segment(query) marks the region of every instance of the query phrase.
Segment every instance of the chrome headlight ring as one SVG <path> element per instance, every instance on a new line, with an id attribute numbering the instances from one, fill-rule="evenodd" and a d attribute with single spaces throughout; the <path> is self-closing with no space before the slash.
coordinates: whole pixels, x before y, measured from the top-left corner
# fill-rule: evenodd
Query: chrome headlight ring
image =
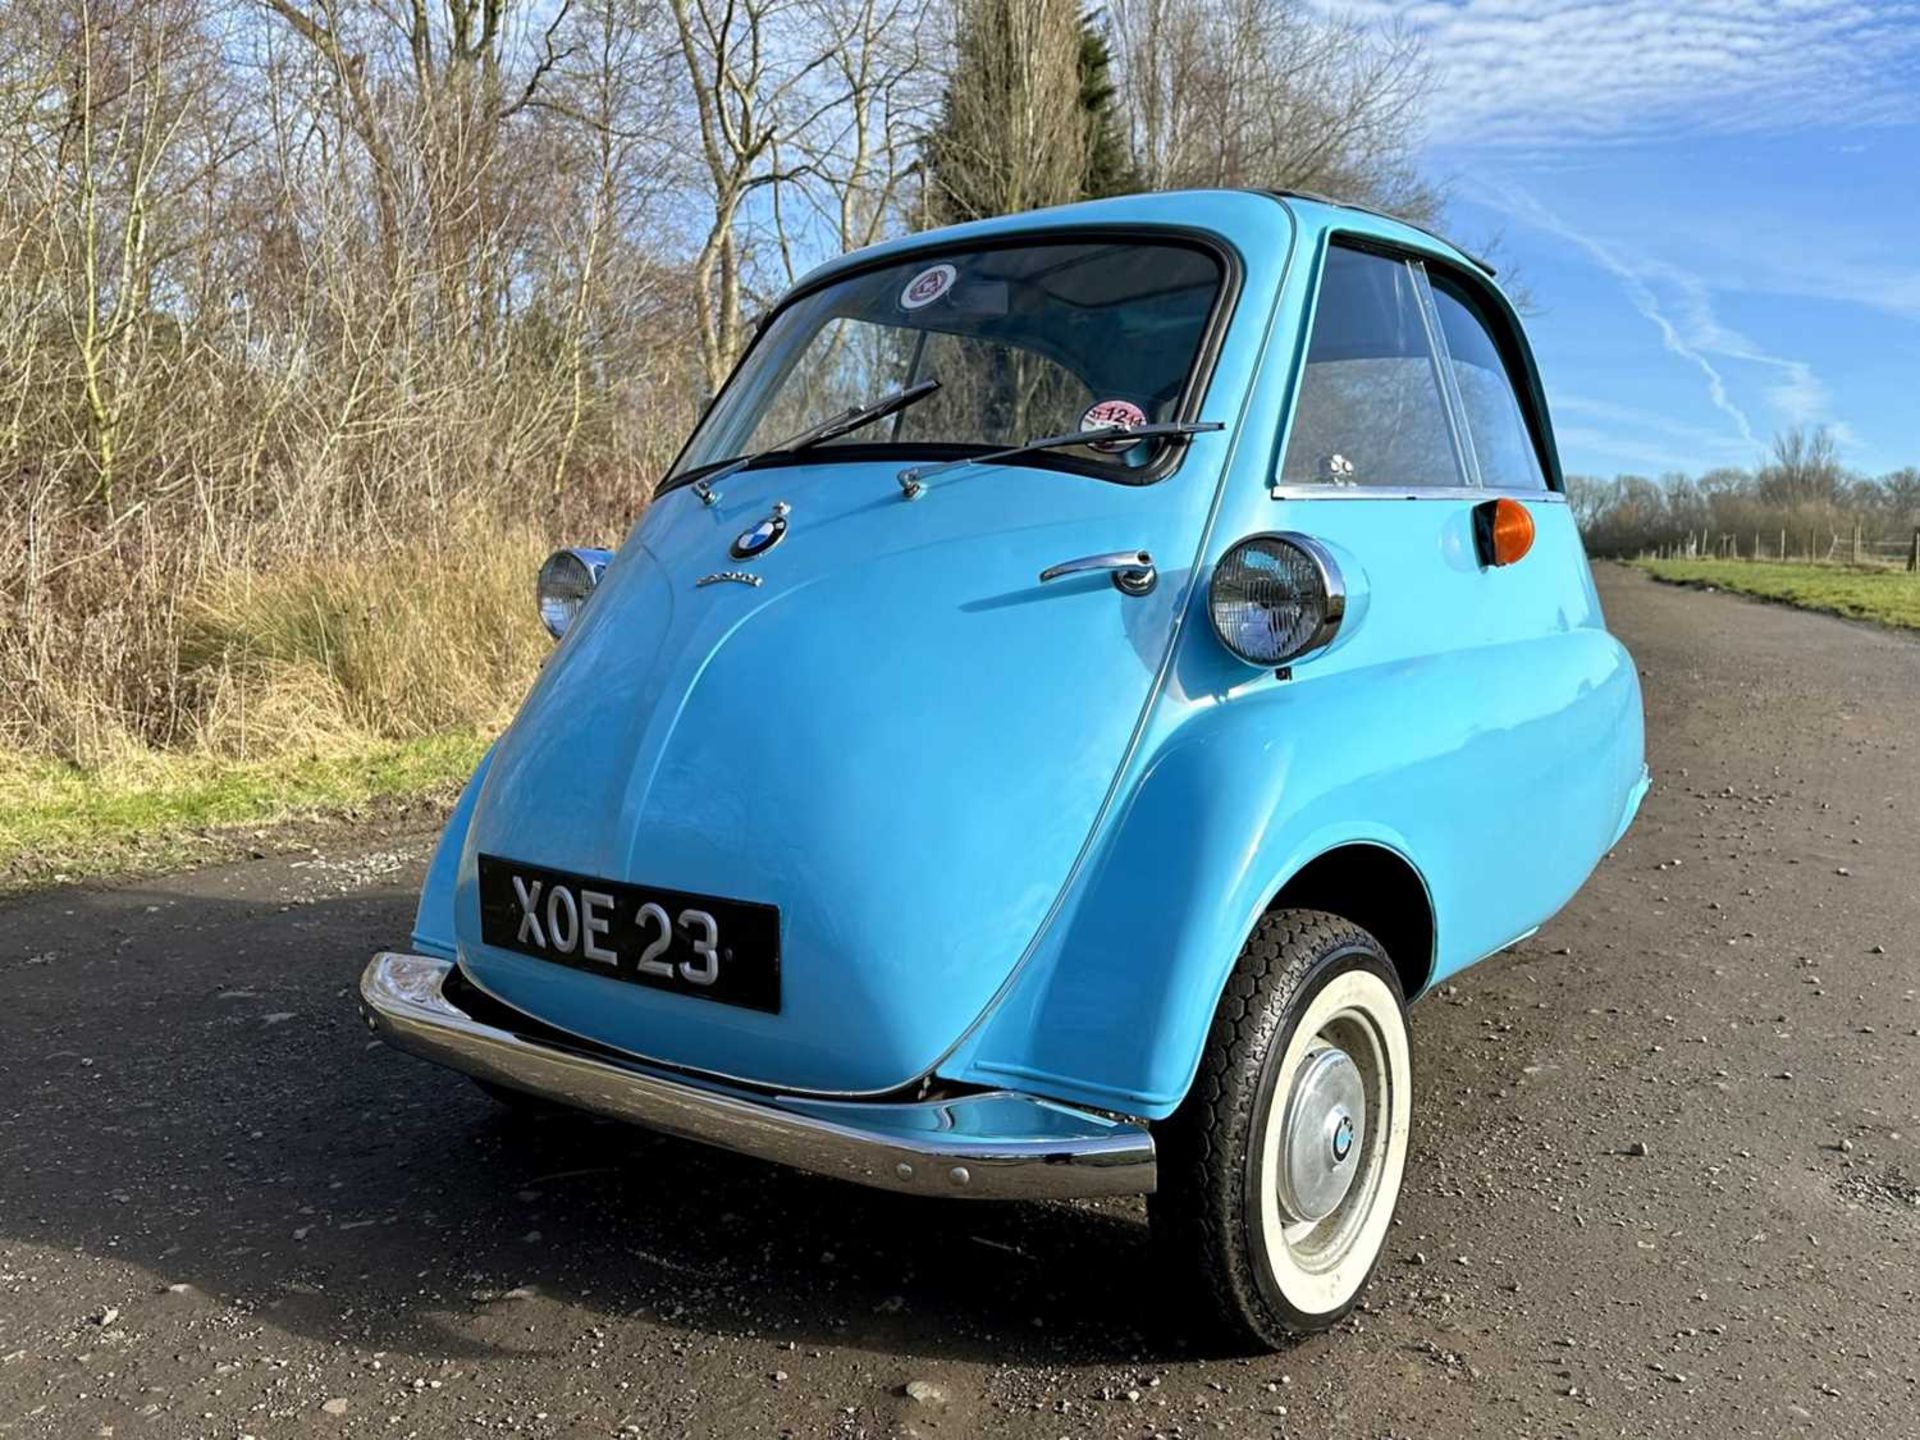
<path id="1" fill-rule="evenodd" d="M 536 583 L 536 598 L 542 622 L 556 640 L 565 634 L 594 590 L 614 554 L 610 551 L 584 547 L 571 547 L 555 551 L 541 566 Z"/>
<path id="2" fill-rule="evenodd" d="M 1250 665 L 1265 668 L 1283 666 L 1325 648 L 1335 639 L 1347 610 L 1347 590 L 1338 562 L 1323 543 L 1297 532 L 1274 532 L 1251 535 L 1233 544 L 1216 565 L 1209 586 L 1208 613 L 1217 637 L 1235 656 Z"/>

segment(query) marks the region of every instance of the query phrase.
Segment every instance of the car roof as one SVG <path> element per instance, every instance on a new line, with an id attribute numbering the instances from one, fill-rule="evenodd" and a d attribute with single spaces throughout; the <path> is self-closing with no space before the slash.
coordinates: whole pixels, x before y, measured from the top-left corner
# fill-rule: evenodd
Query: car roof
<path id="1" fill-rule="evenodd" d="M 1298 202 L 1324 211 L 1345 212 L 1329 228 L 1352 229 L 1351 221 L 1361 217 L 1374 222 L 1383 222 L 1386 231 L 1410 231 L 1437 245 L 1451 257 L 1467 263 L 1491 279 L 1497 275 L 1495 267 L 1481 257 L 1457 245 L 1436 231 L 1377 208 L 1302 190 L 1276 190 L 1267 192 L 1283 202 Z M 1393 238 L 1390 233 L 1381 238 Z"/>
<path id="2" fill-rule="evenodd" d="M 1309 239 L 1329 230 L 1369 236 L 1383 242 L 1431 252 L 1492 278 L 1493 267 L 1432 231 L 1373 208 L 1299 190 L 1197 189 L 1132 194 L 1001 216 L 903 236 L 833 258 L 806 274 L 795 288 L 807 288 L 841 272 L 912 255 L 925 249 L 1095 226 L 1171 227 L 1210 234 L 1233 244 L 1256 243 L 1270 235 L 1273 208 L 1284 209 Z"/>

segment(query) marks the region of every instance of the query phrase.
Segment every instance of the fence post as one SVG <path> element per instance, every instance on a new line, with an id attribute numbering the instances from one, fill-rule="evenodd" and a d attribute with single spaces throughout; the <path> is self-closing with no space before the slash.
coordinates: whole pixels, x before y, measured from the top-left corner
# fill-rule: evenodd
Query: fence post
<path id="1" fill-rule="evenodd" d="M 1777 558 L 1782 562 L 1787 561 L 1787 533 L 1784 527 L 1779 532 L 1779 548 Z"/>
<path id="2" fill-rule="evenodd" d="M 1920 527 L 1915 527 L 1907 566 L 1909 573 L 1920 573 Z"/>
<path id="3" fill-rule="evenodd" d="M 1856 521 L 1853 528 L 1852 547 L 1852 563 L 1857 566 L 1861 563 L 1862 529 L 1860 522 Z"/>

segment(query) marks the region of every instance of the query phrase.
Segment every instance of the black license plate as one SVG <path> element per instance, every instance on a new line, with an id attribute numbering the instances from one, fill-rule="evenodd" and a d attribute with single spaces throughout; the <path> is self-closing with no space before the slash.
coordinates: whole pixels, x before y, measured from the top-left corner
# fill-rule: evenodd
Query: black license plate
<path id="1" fill-rule="evenodd" d="M 780 1010 L 779 912 L 776 906 L 589 878 L 481 854 L 477 860 L 483 942 L 576 969 L 700 998 L 776 1013 Z"/>

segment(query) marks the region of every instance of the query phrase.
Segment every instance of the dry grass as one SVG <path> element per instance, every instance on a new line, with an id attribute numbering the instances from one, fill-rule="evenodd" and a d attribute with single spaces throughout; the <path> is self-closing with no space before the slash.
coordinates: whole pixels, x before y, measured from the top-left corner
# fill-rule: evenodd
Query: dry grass
<path id="1" fill-rule="evenodd" d="M 208 837 L 223 828 L 345 812 L 383 798 L 450 796 L 518 703 L 550 647 L 533 605 L 533 579 L 549 542 L 531 527 L 502 527 L 478 513 L 443 527 L 435 543 L 306 556 L 288 550 L 244 564 L 159 543 L 142 553 L 109 547 L 31 592 L 42 604 L 9 611 L 0 626 L 0 886 L 169 866 L 221 852 Z"/>
<path id="2" fill-rule="evenodd" d="M 532 579 L 549 542 L 530 527 L 500 527 L 476 512 L 427 544 L 305 556 L 288 549 L 242 564 L 168 545 L 100 548 L 87 562 L 26 591 L 35 602 L 0 623 L 0 746 L 100 769 L 150 751 L 250 759 L 351 748 L 367 739 L 408 740 L 451 730 L 495 728 L 510 714 L 549 646 L 532 604 Z"/>
<path id="3" fill-rule="evenodd" d="M 305 749 L 347 736 L 413 739 L 457 729 L 494 729 L 508 717 L 550 646 L 532 605 L 533 577 L 549 545 L 536 533 L 506 531 L 435 554 L 405 551 L 349 560 L 325 560 L 277 571 L 230 571 L 211 576 L 184 607 L 181 668 L 207 696 L 196 741 L 201 748 L 241 756 L 282 748 L 290 735 Z"/>

